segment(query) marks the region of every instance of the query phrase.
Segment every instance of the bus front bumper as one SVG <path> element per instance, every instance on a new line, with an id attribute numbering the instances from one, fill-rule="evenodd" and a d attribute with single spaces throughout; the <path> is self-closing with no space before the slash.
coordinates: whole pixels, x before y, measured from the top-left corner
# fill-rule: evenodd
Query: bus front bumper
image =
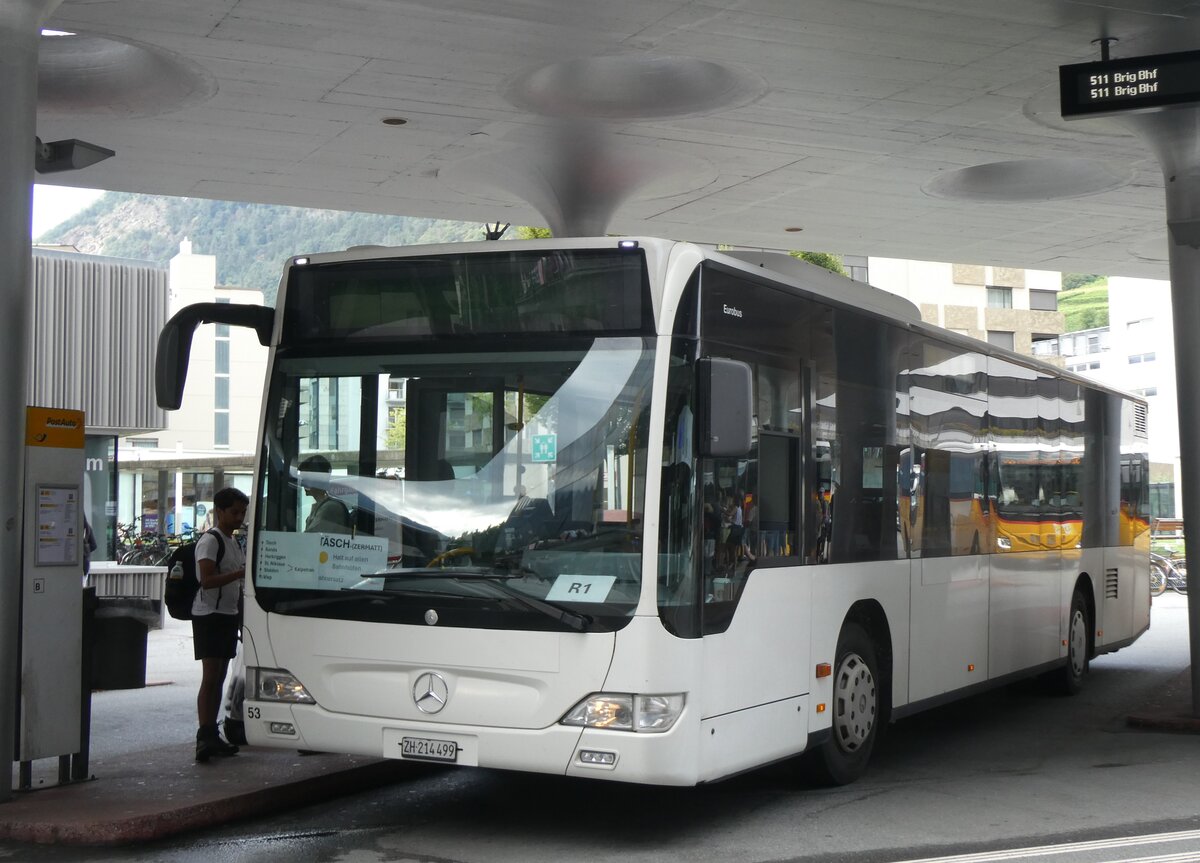
<path id="1" fill-rule="evenodd" d="M 661 785 L 694 785 L 698 780 L 695 769 L 695 734 L 691 733 L 687 711 L 669 732 L 652 734 L 588 729 L 557 724 L 538 729 L 454 725 L 332 713 L 316 705 L 297 705 L 247 700 L 245 704 L 246 732 L 250 745 L 391 758 L 415 762 L 512 770 Z"/>

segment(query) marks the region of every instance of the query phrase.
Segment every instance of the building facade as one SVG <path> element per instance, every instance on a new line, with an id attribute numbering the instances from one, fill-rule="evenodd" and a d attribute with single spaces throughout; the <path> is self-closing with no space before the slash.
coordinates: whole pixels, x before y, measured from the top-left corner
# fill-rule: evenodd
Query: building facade
<path id="1" fill-rule="evenodd" d="M 267 354 L 252 330 L 219 324 L 200 326 L 192 342 L 185 396 L 180 410 L 165 413 L 164 427 L 151 433 L 128 436 L 121 441 L 119 455 L 121 467 L 119 520 L 139 532 L 180 534 L 201 526 L 208 520 L 213 493 L 228 484 L 251 492 Z M 187 305 L 203 302 L 262 304 L 263 292 L 217 284 L 216 256 L 196 253 L 189 240 L 182 241 L 179 253 L 169 263 L 169 310 L 172 315 Z"/>
<path id="2" fill-rule="evenodd" d="M 168 318 L 168 271 L 151 263 L 82 254 L 70 249 L 35 247 L 32 254 L 33 318 L 27 404 L 84 411 L 85 426 L 85 472 L 83 480 L 85 515 L 99 543 L 93 560 L 112 559 L 118 539 L 119 475 L 118 441 L 123 435 L 158 431 L 167 424 L 167 414 L 156 406 L 153 391 L 155 348 L 159 331 Z"/>
<path id="3" fill-rule="evenodd" d="M 1173 321 L 1169 281 L 1120 277 L 1109 277 L 1108 282 L 1109 326 L 1064 334 L 1060 340 L 1059 351 L 1067 368 L 1102 383 L 1144 397 L 1148 403 L 1151 474 L 1150 512 L 1153 517 L 1182 518 L 1181 490 L 1178 482 L 1180 443 L 1177 403 Z"/>
<path id="4" fill-rule="evenodd" d="M 904 297 L 919 307 L 923 321 L 1024 354 L 1036 355 L 1058 364 L 1057 358 L 1047 352 L 1044 346 L 1055 341 L 1065 328 L 1065 317 L 1058 310 L 1058 295 L 1061 288 L 1061 273 L 1013 268 L 879 258 L 871 257 L 868 266 L 868 280 L 872 285 Z"/>

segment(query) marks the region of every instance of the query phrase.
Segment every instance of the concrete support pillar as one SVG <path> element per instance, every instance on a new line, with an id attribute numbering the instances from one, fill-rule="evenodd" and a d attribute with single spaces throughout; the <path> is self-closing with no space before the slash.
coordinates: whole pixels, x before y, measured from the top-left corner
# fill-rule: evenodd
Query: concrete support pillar
<path id="1" fill-rule="evenodd" d="M 1181 443 L 1180 474 L 1185 534 L 1194 556 L 1200 553 L 1200 450 L 1187 444 L 1200 438 L 1200 108 L 1190 107 L 1125 117 L 1122 121 L 1153 149 L 1162 168 L 1166 195 L 1167 223 L 1177 387 L 1179 438 Z M 1188 594 L 1188 611 L 1191 670 L 1192 715 L 1200 718 L 1200 599 L 1193 588 Z"/>
<path id="2" fill-rule="evenodd" d="M 4 120 L 0 125 L 0 345 L 4 345 L 5 369 L 0 378 L 0 452 L 5 460 L 5 469 L 0 472 L 0 746 L 9 765 L 9 778 L 0 785 L 0 802 L 12 798 L 12 765 L 18 692 L 19 613 L 20 609 L 24 430 L 31 308 L 30 285 L 32 193 L 36 129 L 37 61 L 41 27 L 60 0 L 0 0 L 0 115 Z"/>

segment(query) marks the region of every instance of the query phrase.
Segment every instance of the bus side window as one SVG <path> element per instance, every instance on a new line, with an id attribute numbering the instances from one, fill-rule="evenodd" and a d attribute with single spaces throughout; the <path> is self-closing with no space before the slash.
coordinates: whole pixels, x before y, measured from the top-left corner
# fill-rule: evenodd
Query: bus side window
<path id="1" fill-rule="evenodd" d="M 760 438 L 759 487 L 754 509 L 754 517 L 746 526 L 751 559 L 793 558 L 801 554 L 797 540 L 799 437 L 764 434 Z"/>

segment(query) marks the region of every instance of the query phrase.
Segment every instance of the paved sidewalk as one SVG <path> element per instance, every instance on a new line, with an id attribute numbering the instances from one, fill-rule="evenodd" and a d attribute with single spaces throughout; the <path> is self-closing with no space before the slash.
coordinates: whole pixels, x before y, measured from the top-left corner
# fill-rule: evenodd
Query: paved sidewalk
<path id="1" fill-rule="evenodd" d="M 194 761 L 195 705 L 200 665 L 192 658 L 191 624 L 168 619 L 164 629 L 148 633 L 146 688 L 95 692 L 92 701 L 90 780 L 57 787 L 57 758 L 34 762 L 33 791 L 17 791 L 9 803 L 0 803 L 0 840 L 87 845 L 105 845 L 154 840 L 189 831 L 302 806 L 387 783 L 412 774 L 412 765 L 390 760 L 327 754 L 301 755 L 297 752 L 246 747 L 236 756 L 199 764 Z"/>

